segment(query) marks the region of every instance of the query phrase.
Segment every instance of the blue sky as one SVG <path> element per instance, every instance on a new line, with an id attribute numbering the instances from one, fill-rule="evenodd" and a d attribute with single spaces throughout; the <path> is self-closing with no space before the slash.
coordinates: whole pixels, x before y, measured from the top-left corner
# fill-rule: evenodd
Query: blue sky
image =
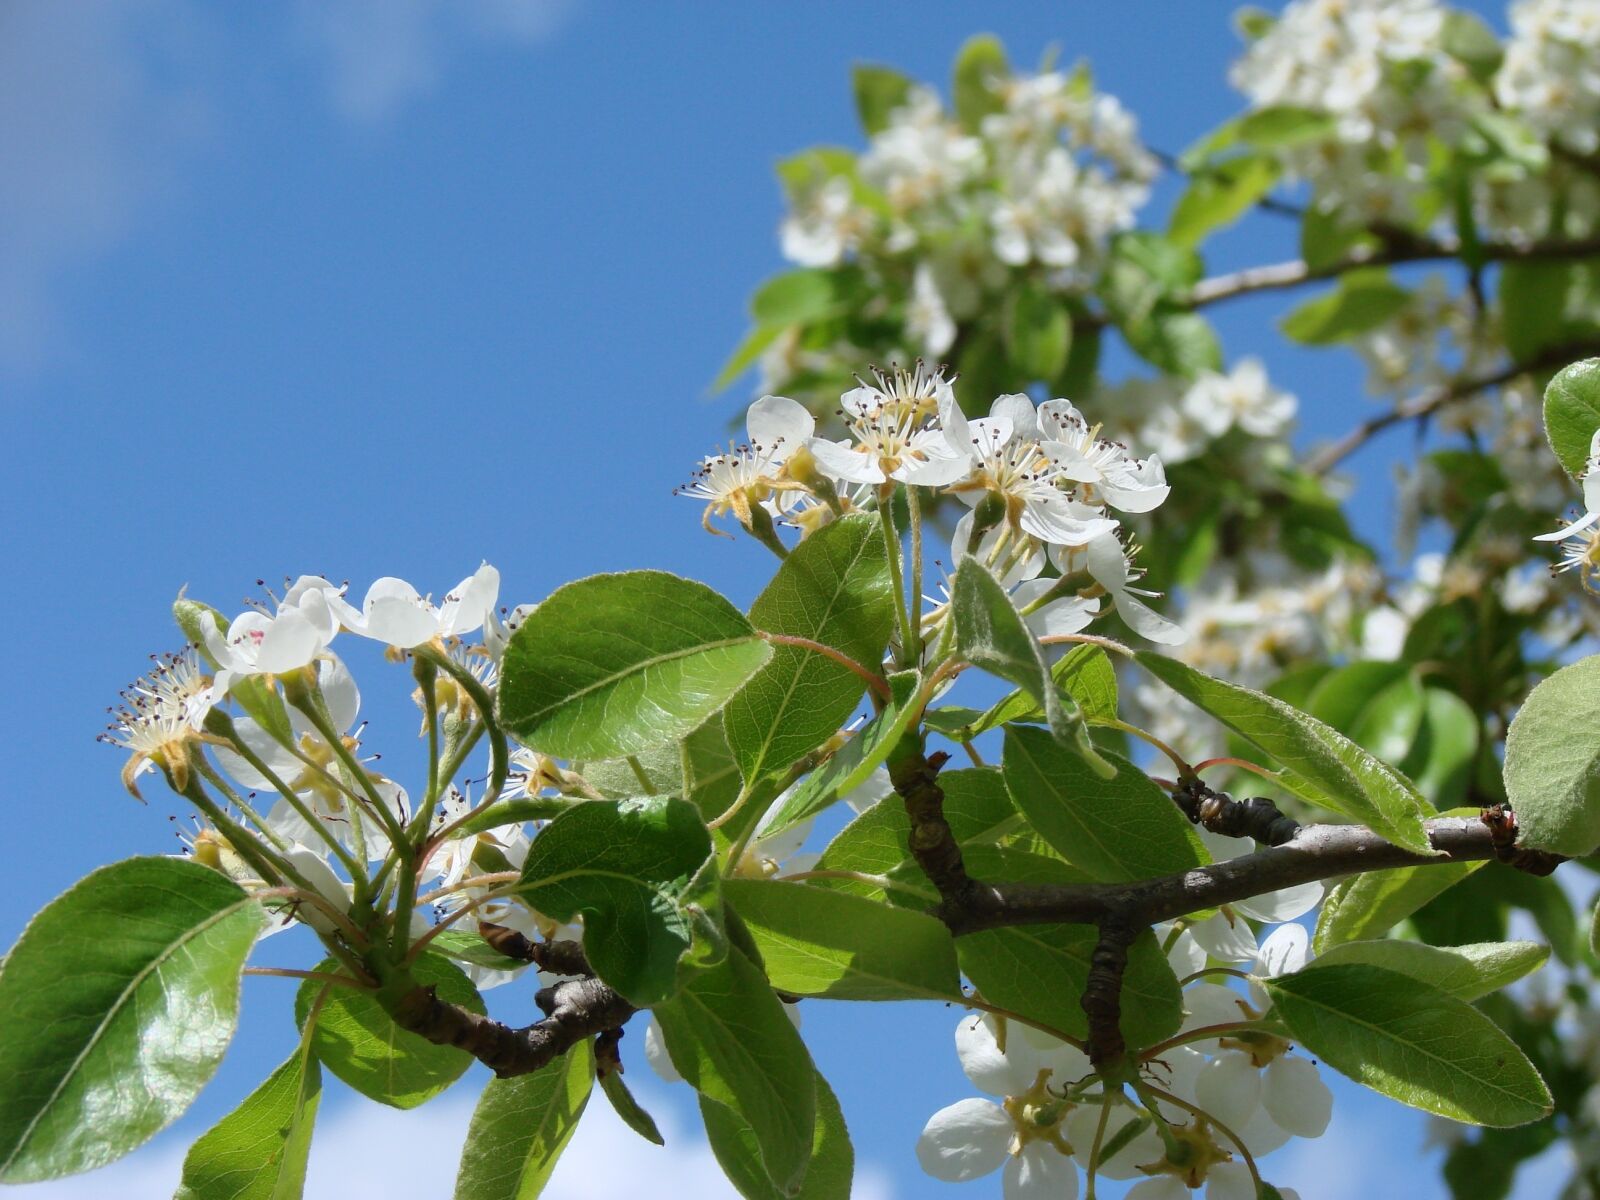
<path id="1" fill-rule="evenodd" d="M 92 742 L 116 690 L 176 638 L 166 613 L 179 586 L 230 611 L 264 579 L 310 571 L 357 582 L 397 573 L 438 594 L 487 558 L 501 567 L 512 603 L 597 570 L 655 566 L 701 578 L 747 601 L 767 567 L 758 548 L 705 537 L 695 508 L 669 493 L 739 411 L 743 394 L 708 398 L 707 383 L 743 330 L 746 295 L 778 266 L 773 160 L 808 143 L 857 140 L 847 77 L 853 59 L 879 59 L 942 83 L 959 42 L 987 27 L 1029 63 L 1054 41 L 1139 114 L 1150 143 L 1176 150 L 1235 109 L 1224 69 L 1236 47 L 1223 4 L 966 3 L 628 4 L 610 0 L 353 0 L 207 7 L 196 0 L 14 0 L 0 7 L 0 447 L 7 550 L 0 604 L 23 649 L 51 651 L 3 691 L 15 762 L 5 794 L 16 893 L 0 919 L 5 944 L 49 897 L 111 858 L 174 849 L 169 803 L 134 804 L 117 786 L 118 757 Z M 951 1190 L 920 1176 L 910 1146 L 929 1112 L 970 1092 L 952 1054 L 953 1011 L 811 1004 L 805 1016 L 819 1062 L 840 1092 L 866 1172 L 861 1197 L 996 1194 L 997 1184 Z M 309 1195 L 443 1196 L 479 1075 L 421 1114 L 398 1117 L 331 1085 Z M 49 1198 L 170 1195 L 183 1148 L 289 1051 L 289 984 L 250 980 L 240 1037 L 217 1079 L 178 1127 L 110 1173 L 20 1193 Z M 1418 1199 L 1443 1195 L 1416 1115 L 1349 1090 L 1323 1142 L 1267 1160 L 1309 1200 L 1370 1194 L 1351 1150 Z M 652 1084 L 641 1061 L 633 1077 L 678 1135 L 665 1153 L 621 1133 L 600 1104 L 550 1195 L 715 1195 L 687 1093 Z M 1261 353 L 1279 382 L 1300 394 L 1307 438 L 1339 430 L 1359 396 L 1359 372 L 1344 358 L 1285 349 L 1266 323 L 1282 303 L 1268 298 L 1217 310 L 1228 354 Z M 372 744 L 403 761 L 414 726 L 405 672 L 360 658 Z M 1292 227 L 1256 219 L 1220 241 L 1213 267 L 1292 255 Z M 1383 453 L 1363 462 L 1362 528 L 1381 537 L 1388 512 Z M 272 960 L 308 966 L 311 948 L 281 938 Z M 526 1004 L 526 990 L 511 987 L 495 1003 Z"/>

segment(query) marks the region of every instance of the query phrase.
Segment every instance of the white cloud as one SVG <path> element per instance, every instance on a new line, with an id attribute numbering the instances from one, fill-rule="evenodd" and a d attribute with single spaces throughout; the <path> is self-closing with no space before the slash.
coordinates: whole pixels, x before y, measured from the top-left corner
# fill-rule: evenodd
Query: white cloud
<path id="1" fill-rule="evenodd" d="M 189 53 L 192 15 L 179 0 L 25 0 L 0 6 L 0 367 L 29 369 L 47 357 L 56 339 L 54 294 L 64 274 L 116 244 L 170 179 L 172 168 L 205 127 L 205 107 L 193 93 L 157 80 L 158 72 Z"/>
<path id="2" fill-rule="evenodd" d="M 432 89 L 450 60 L 470 41 L 530 43 L 546 38 L 561 22 L 571 7 L 569 0 L 302 0 L 299 12 L 303 33 L 326 61 L 327 85 L 336 108 L 349 119 L 365 123 L 380 122 L 394 115 L 411 97 Z"/>
<path id="3" fill-rule="evenodd" d="M 352 1196 L 433 1199 L 451 1196 L 460 1149 L 470 1120 L 477 1085 L 470 1084 L 424 1108 L 403 1112 L 337 1093 L 320 1117 L 314 1137 L 305 1200 L 349 1200 Z M 641 1086 L 635 1089 L 641 1102 L 654 1113 L 668 1145 L 662 1149 L 645 1142 L 621 1123 L 603 1097 L 595 1094 L 545 1193 L 546 1200 L 633 1200 L 645 1194 L 663 1200 L 737 1200 L 698 1128 L 682 1122 L 660 1091 Z M 6 1190 L 18 1200 L 102 1200 L 110 1195 L 138 1199 L 170 1196 L 177 1186 L 185 1150 L 197 1131 L 182 1138 L 168 1137 L 106 1169 L 70 1179 Z M 892 1200 L 892 1191 L 883 1172 L 868 1169 L 858 1172 L 854 1200 Z"/>

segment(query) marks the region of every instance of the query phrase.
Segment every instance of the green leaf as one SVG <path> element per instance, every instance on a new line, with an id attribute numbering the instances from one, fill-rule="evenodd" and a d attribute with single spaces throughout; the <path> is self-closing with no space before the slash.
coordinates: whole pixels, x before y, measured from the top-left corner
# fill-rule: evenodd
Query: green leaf
<path id="1" fill-rule="evenodd" d="M 792 1194 L 792 1200 L 850 1200 L 855 1157 L 838 1100 L 820 1073 L 815 1074 L 816 1112 L 810 1162 L 799 1190 Z M 730 1182 L 746 1200 L 784 1200 L 789 1194 L 775 1188 L 762 1167 L 758 1142 L 752 1128 L 728 1108 L 702 1098 L 701 1109 L 712 1151 Z"/>
<path id="2" fill-rule="evenodd" d="M 1006 730 L 1003 757 L 1004 782 L 1018 810 L 1059 854 L 1100 882 L 1124 882 L 1175 873 L 1208 863 L 1210 858 L 1193 827 L 1166 793 L 1130 762 L 1112 753 L 1104 755 L 1118 770 L 1113 779 L 1099 778 L 1077 755 L 1059 745 L 1042 730 L 1017 725 Z"/>
<path id="3" fill-rule="evenodd" d="M 655 570 L 594 576 L 562 587 L 536 608 L 513 635 L 505 653 L 499 690 L 500 715 L 507 728 L 530 747 L 558 757 L 586 760 L 620 758 L 675 741 L 701 725 L 767 662 L 772 650 L 732 604 L 704 585 Z"/>
<path id="4" fill-rule="evenodd" d="M 526 822 L 551 820 L 573 807 L 588 801 L 582 799 L 562 796 L 540 796 L 498 801 L 462 825 L 452 836 L 456 838 L 463 838 L 479 833 L 509 825 L 521 824 Z"/>
<path id="5" fill-rule="evenodd" d="M 1118 719 L 1118 693 L 1115 671 L 1106 652 L 1098 646 L 1084 644 L 1072 647 L 1050 670 L 1057 687 L 1074 700 L 1090 724 Z M 1044 712 L 1028 692 L 1017 689 L 984 712 L 950 727 L 939 727 L 930 712 L 928 723 L 960 740 L 970 740 L 992 729 L 1016 722 L 1044 721 Z"/>
<path id="6" fill-rule="evenodd" d="M 184 1159 L 181 1182 L 173 1200 L 298 1200 L 302 1196 L 313 1128 L 321 1093 L 321 1069 L 311 1052 L 310 1039 L 302 1036 L 301 1047 L 235 1109 L 195 1142 Z"/>
<path id="7" fill-rule="evenodd" d="M 970 132 L 979 133 L 983 117 L 1003 110 L 1003 104 L 996 86 L 1010 76 L 1010 66 L 1001 42 L 993 35 L 982 34 L 971 37 L 959 50 L 953 69 L 952 97 L 954 110 L 961 124 Z"/>
<path id="8" fill-rule="evenodd" d="M 694 806 L 674 797 L 653 797 L 623 802 L 591 801 L 557 818 L 535 838 L 523 867 L 518 892 L 534 909 L 561 922 L 583 915 L 585 952 L 599 977 L 638 1007 L 647 1007 L 673 993 L 680 960 L 713 933 L 706 914 L 715 901 L 711 837 Z"/>
<path id="9" fill-rule="evenodd" d="M 1030 925 L 965 934 L 956 943 L 961 969 L 986 1001 L 1081 1039 L 1087 1034 L 1087 1021 L 1080 1003 L 1097 937 L 1096 929 L 1080 925 Z M 1179 983 L 1153 935 L 1146 931 L 1132 945 L 1124 981 L 1121 1028 L 1130 1047 L 1144 1048 L 1170 1036 L 1181 1026 L 1183 1011 Z"/>
<path id="10" fill-rule="evenodd" d="M 1312 946 L 1321 955 L 1337 944 L 1379 937 L 1451 887 L 1485 865 L 1482 861 L 1386 869 L 1364 873 L 1340 881 L 1328 892 L 1318 916 Z"/>
<path id="11" fill-rule="evenodd" d="M 718 965 L 693 975 L 673 998 L 654 1009 L 673 1067 L 707 1100 L 730 1109 L 750 1131 L 766 1175 L 781 1192 L 792 1195 L 803 1179 L 811 1156 L 816 1116 L 815 1073 L 807 1050 L 760 969 L 735 949 Z"/>
<path id="12" fill-rule="evenodd" d="M 1578 260 L 1513 262 L 1503 263 L 1499 269 L 1498 305 L 1505 344 L 1515 362 L 1534 362 L 1543 352 L 1582 340 L 1593 340 L 1600 323 L 1597 318 L 1600 302 L 1600 257 Z"/>
<path id="13" fill-rule="evenodd" d="M 543 1070 L 510 1078 L 492 1078 L 483 1091 L 469 1126 L 456 1182 L 455 1200 L 532 1200 L 542 1192 L 573 1134 L 593 1088 L 595 1069 L 593 1052 L 589 1041 L 579 1041 Z"/>
<path id="14" fill-rule="evenodd" d="M 896 674 L 889 679 L 892 698 L 880 713 L 820 767 L 805 778 L 773 816 L 766 828 L 767 833 L 775 833 L 813 816 L 861 785 L 885 759 L 919 712 L 915 699 L 920 690 L 920 676 L 910 671 Z"/>
<path id="15" fill-rule="evenodd" d="M 945 817 L 971 871 L 979 877 L 1009 882 L 1088 883 L 1087 875 L 1051 856 L 1041 868 L 1031 859 L 1051 852 L 1014 807 L 999 770 L 983 769 L 944 770 L 939 777 Z M 818 885 L 863 896 L 925 908 L 938 898 L 909 850 L 910 822 L 901 803 L 891 801 L 873 806 L 846 826 L 824 850 L 817 868 L 886 876 L 895 886 L 890 891 L 857 881 L 817 880 Z M 1044 876 L 1023 868 L 1042 869 Z"/>
<path id="16" fill-rule="evenodd" d="M 1374 268 L 1347 272 L 1331 292 L 1301 304 L 1281 320 L 1280 329 L 1290 339 L 1308 345 L 1329 345 L 1344 341 L 1376 328 L 1398 314 L 1410 304 L 1411 294 L 1391 281 L 1386 271 Z"/>
<path id="17" fill-rule="evenodd" d="M 1003 332 L 1008 353 L 1015 367 L 1031 379 L 1052 380 L 1065 368 L 1071 343 L 1072 327 L 1069 313 L 1060 299 L 1040 285 L 1024 284 L 1009 295 L 1006 305 Z"/>
<path id="18" fill-rule="evenodd" d="M 1563 467 L 1572 476 L 1584 474 L 1594 433 L 1600 429 L 1600 358 L 1590 358 L 1569 365 L 1552 377 L 1544 393 L 1543 410 L 1546 433 L 1550 446 Z"/>
<path id="19" fill-rule="evenodd" d="M 876 135 L 888 127 L 891 114 L 906 104 L 913 85 L 907 76 L 891 68 L 874 64 L 858 63 L 852 68 L 852 85 L 858 115 L 864 132 L 870 135 Z"/>
<path id="20" fill-rule="evenodd" d="M 719 371 L 710 386 L 711 393 L 721 393 L 758 360 L 761 356 L 790 326 L 780 323 L 757 324 L 746 333 Z"/>
<path id="21" fill-rule="evenodd" d="M 373 1100 L 401 1109 L 414 1108 L 433 1098 L 454 1083 L 474 1061 L 469 1053 L 454 1047 L 438 1045 L 395 1024 L 371 991 L 335 985 L 328 993 L 311 1034 L 314 1055 L 339 1079 Z M 472 982 L 447 958 L 425 951 L 410 966 L 418 985 L 435 987 L 439 998 L 483 1015 L 485 1007 Z M 325 984 L 314 977 L 306 980 L 295 995 L 295 1020 L 303 1030 Z M 315 969 L 317 974 L 343 973 L 337 962 L 328 958 Z"/>
<path id="22" fill-rule="evenodd" d="M 1597 904 L 1591 916 L 1589 935 L 1589 947 L 1590 953 L 1600 959 L 1600 904 Z"/>
<path id="23" fill-rule="evenodd" d="M 1279 1015 L 1305 1049 L 1355 1081 L 1413 1107 L 1472 1124 L 1507 1127 L 1542 1119 L 1554 1108 L 1548 1089 L 1517 1045 L 1476 1008 L 1437 988 L 1390 970 L 1362 964 L 1334 964 L 1262 981 Z"/>
<path id="24" fill-rule="evenodd" d="M 620 1068 L 601 1072 L 598 1077 L 603 1092 L 618 1116 L 627 1126 L 644 1139 L 658 1146 L 665 1146 L 665 1141 L 653 1117 L 640 1105 L 624 1082 Z"/>
<path id="25" fill-rule="evenodd" d="M 1138 664 L 1281 765 L 1283 783 L 1301 797 L 1365 823 L 1395 843 L 1424 854 L 1432 852 L 1422 823 L 1425 801 L 1410 782 L 1337 731 L 1271 696 L 1206 676 L 1176 660 L 1140 650 L 1135 657 Z"/>
<path id="26" fill-rule="evenodd" d="M 218 872 L 178 858 L 141 856 L 104 867 L 79 882 L 36 915 L 0 965 L 0 1058 L 7 1082 L 0 1090 L 0 1182 L 18 1183 L 55 1178 L 103 1166 L 144 1143 L 183 1112 L 215 1070 L 237 1024 L 240 973 L 263 921 L 259 907 L 240 887 Z"/>
<path id="27" fill-rule="evenodd" d="M 1179 160 L 1180 170 L 1192 172 L 1215 160 L 1219 153 L 1241 144 L 1260 150 L 1275 150 L 1326 139 L 1335 132 L 1337 118 L 1327 111 L 1285 105 L 1258 109 L 1231 119 L 1184 151 Z"/>
<path id="28" fill-rule="evenodd" d="M 807 537 L 789 555 L 750 609 L 750 623 L 765 632 L 803 638 L 831 647 L 876 674 L 896 616 L 886 549 L 876 517 L 862 512 L 840 518 Z M 785 768 L 838 732 L 862 697 L 866 684 L 859 674 L 820 653 L 797 646 L 776 645 L 769 660 L 729 702 L 723 714 L 725 733 L 748 786 L 762 775 Z"/>
<path id="29" fill-rule="evenodd" d="M 1143 359 L 1167 373 L 1191 380 L 1204 371 L 1220 371 L 1222 367 L 1222 352 L 1214 331 L 1208 321 L 1198 313 L 1163 306 L 1156 307 L 1146 318 L 1127 321 L 1120 327 L 1130 347 Z"/>
<path id="30" fill-rule="evenodd" d="M 1478 748 L 1479 728 L 1477 716 L 1469 705 L 1454 693 L 1438 688 L 1425 688 L 1425 714 L 1418 746 L 1401 765 L 1413 778 L 1419 790 L 1437 808 L 1443 809 L 1462 802 Z"/>
<path id="31" fill-rule="evenodd" d="M 1311 271 L 1323 271 L 1343 262 L 1357 251 L 1366 251 L 1378 248 L 1378 240 L 1358 224 L 1345 224 L 1348 215 L 1341 209 L 1326 211 L 1313 205 L 1303 216 L 1300 233 L 1300 254 Z"/>
<path id="32" fill-rule="evenodd" d="M 751 302 L 751 311 L 758 324 L 783 327 L 819 320 L 842 310 L 847 303 L 840 274 L 832 269 L 804 268 L 786 272 L 766 280 L 756 291 Z"/>
<path id="33" fill-rule="evenodd" d="M 1495 75 L 1504 56 L 1504 49 L 1498 36 L 1480 17 L 1465 11 L 1450 9 L 1445 11 L 1441 41 L 1444 52 L 1463 64 L 1478 83 L 1487 84 Z"/>
<path id="34" fill-rule="evenodd" d="M 583 778 L 608 799 L 627 799 L 649 794 L 676 795 L 692 802 L 708 822 L 729 809 L 740 790 L 740 773 L 723 733 L 723 717 L 718 713 L 679 742 L 644 752 L 632 758 L 584 764 Z M 636 767 L 643 769 L 643 783 Z"/>
<path id="35" fill-rule="evenodd" d="M 795 995 L 848 1000 L 933 999 L 961 1002 L 954 941 L 942 922 L 919 912 L 893 907 L 802 883 L 730 879 L 723 883 L 724 894 L 753 937 L 773 987 Z"/>
<path id="36" fill-rule="evenodd" d="M 430 944 L 432 950 L 453 960 L 496 971 L 518 971 L 526 968 L 530 963 L 503 955 L 480 936 L 457 929 L 447 929 L 432 936 Z"/>
<path id="37" fill-rule="evenodd" d="M 1101 759 L 1090 742 L 1082 713 L 1073 699 L 1056 688 L 1037 642 L 1017 612 L 1001 584 L 973 557 L 966 557 L 957 568 L 951 599 L 957 654 L 966 661 L 1027 690 L 1041 706 L 1053 736 L 1074 748 L 1101 777 L 1110 777 L 1115 770 Z"/>
<path id="38" fill-rule="evenodd" d="M 1442 947 L 1391 939 L 1341 943 L 1319 954 L 1308 969 L 1348 963 L 1358 963 L 1378 967 L 1415 978 L 1467 1002 L 1481 998 L 1539 969 L 1551 954 L 1548 947 L 1529 941 L 1492 942 Z"/>
<path id="39" fill-rule="evenodd" d="M 1600 736 L 1600 654 L 1562 668 L 1533 688 L 1512 722 L 1505 741 L 1504 777 L 1506 792 L 1517 819 L 1519 846 L 1575 857 L 1586 856 L 1600 846 Z"/>
<path id="40" fill-rule="evenodd" d="M 1194 246 L 1213 230 L 1233 224 L 1269 193 L 1280 177 L 1281 168 L 1277 160 L 1265 154 L 1253 154 L 1231 159 L 1207 168 L 1193 177 L 1178 202 L 1169 223 L 1168 236 L 1181 245 Z"/>

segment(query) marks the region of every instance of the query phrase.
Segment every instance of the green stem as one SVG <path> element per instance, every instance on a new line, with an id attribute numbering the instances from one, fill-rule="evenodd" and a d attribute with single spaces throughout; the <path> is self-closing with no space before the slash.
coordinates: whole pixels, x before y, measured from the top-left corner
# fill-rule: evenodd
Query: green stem
<path id="1" fill-rule="evenodd" d="M 908 604 L 909 632 L 911 639 L 910 660 L 914 663 L 921 661 L 922 648 L 920 610 L 924 576 L 922 518 L 919 488 L 907 484 L 908 507 L 910 523 L 911 551 L 911 572 L 907 600 Z"/>
<path id="2" fill-rule="evenodd" d="M 234 790 L 212 766 L 203 754 L 196 753 L 190 760 L 203 777 L 222 793 L 229 803 L 248 819 L 272 845 L 278 851 L 287 851 L 289 846 L 286 840 L 268 825 L 265 819 Z"/>
<path id="3" fill-rule="evenodd" d="M 478 712 L 482 727 L 486 729 L 490 740 L 491 758 L 491 771 L 483 803 L 490 803 L 499 796 L 509 773 L 509 747 L 506 735 L 496 719 L 493 697 L 471 672 L 434 646 L 417 647 L 414 653 L 428 659 L 441 669 L 445 670 L 468 695 Z"/>
<path id="4" fill-rule="evenodd" d="M 355 899 L 361 901 L 369 890 L 369 877 L 365 864 L 354 857 L 320 818 L 316 815 L 291 786 L 282 780 L 268 764 L 238 737 L 231 718 L 214 708 L 207 718 L 207 727 L 229 740 L 232 749 L 256 770 L 321 838 L 350 874 L 356 890 Z"/>
<path id="5" fill-rule="evenodd" d="M 900 635 L 900 652 L 896 661 L 903 667 L 916 665 L 917 659 L 913 653 L 915 643 L 907 608 L 901 564 L 902 549 L 898 534 L 894 527 L 892 508 L 893 485 L 884 485 L 879 491 L 879 519 L 887 555 L 893 596 Z"/>
<path id="6" fill-rule="evenodd" d="M 635 755 L 628 755 L 626 759 L 627 764 L 640 785 L 644 795 L 653 796 L 658 794 L 658 790 L 650 779 L 643 765 Z"/>

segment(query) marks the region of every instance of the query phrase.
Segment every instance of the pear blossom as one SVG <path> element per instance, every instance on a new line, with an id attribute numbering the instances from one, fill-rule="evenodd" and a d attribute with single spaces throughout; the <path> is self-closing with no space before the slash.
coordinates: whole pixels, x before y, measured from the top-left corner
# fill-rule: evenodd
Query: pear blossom
<path id="1" fill-rule="evenodd" d="M 1586 591 L 1597 592 L 1596 581 L 1600 576 L 1600 528 L 1595 527 L 1600 520 L 1600 429 L 1591 439 L 1589 456 L 1582 477 L 1585 512 L 1581 517 L 1557 531 L 1537 536 L 1534 540 L 1563 543 L 1556 571 L 1576 570 Z"/>
<path id="2" fill-rule="evenodd" d="M 1055 399 L 1041 404 L 1037 412 L 1044 452 L 1055 465 L 1061 479 L 1073 482 L 1079 500 L 1090 505 L 1104 504 L 1124 511 L 1136 513 L 1150 512 L 1160 505 L 1171 493 L 1159 455 L 1141 461 L 1130 456 L 1123 446 L 1099 436 L 1099 426 L 1092 427 L 1069 400 Z"/>
<path id="3" fill-rule="evenodd" d="M 1056 483 L 1062 472 L 1039 442 L 1040 426 L 1033 403 L 1026 395 L 1012 394 L 995 399 L 989 416 L 968 422 L 950 398 L 940 416 L 951 441 L 962 446 L 969 459 L 968 471 L 951 489 L 969 504 L 976 505 L 985 495 L 996 494 L 1004 501 L 1008 522 L 1023 532 L 1053 545 L 1081 546 L 1116 529 L 1116 522 L 1101 516 L 1097 508 L 1075 500 Z"/>
<path id="4" fill-rule="evenodd" d="M 1188 637 L 1183 628 L 1149 608 L 1139 597 L 1150 597 L 1156 594 L 1131 586 L 1142 572 L 1136 572 L 1130 561 L 1130 551 L 1113 532 L 1096 538 L 1083 547 L 1064 549 L 1052 547 L 1050 554 L 1063 576 L 1085 571 L 1110 594 L 1118 612 L 1133 631 L 1146 639 L 1161 644 L 1180 645 Z"/>
<path id="5" fill-rule="evenodd" d="M 173 773 L 180 788 L 187 776 L 187 753 L 183 743 L 195 739 L 217 695 L 212 680 L 204 674 L 195 648 L 187 645 L 182 651 L 154 658 L 154 668 L 121 692 L 121 706 L 110 710 L 112 721 L 97 740 L 131 752 L 122 774 L 123 785 L 137 798 L 137 778 L 160 763 Z"/>
<path id="6" fill-rule="evenodd" d="M 928 373 L 919 363 L 914 374 L 902 371 L 889 376 L 880 375 L 841 396 L 841 413 L 852 438 L 837 443 L 816 437 L 809 447 L 821 470 L 845 482 L 880 485 L 891 479 L 920 486 L 944 486 L 962 478 L 968 471 L 968 458 L 933 417 L 953 407 L 949 384 L 940 373 Z"/>
<path id="7" fill-rule="evenodd" d="M 201 612 L 200 625 L 207 653 L 219 667 L 216 682 L 218 696 L 226 693 L 234 679 L 261 674 L 281 674 L 306 665 L 332 641 L 339 629 L 343 589 L 318 576 L 299 576 L 270 614 L 263 607 L 253 607 L 235 618 L 224 633 L 212 611 Z"/>
<path id="8" fill-rule="evenodd" d="M 813 820 L 809 818 L 774 831 L 770 828 L 786 801 L 801 786 L 799 780 L 775 798 L 756 825 L 750 840 L 731 872 L 736 877 L 760 879 L 770 878 L 781 873 L 793 874 L 810 869 L 818 859 L 818 854 L 800 852 L 812 828 Z M 886 768 L 878 767 L 859 785 L 839 798 L 855 813 L 860 814 L 894 791 Z"/>
<path id="9" fill-rule="evenodd" d="M 1186 392 L 1181 403 L 1185 411 L 1214 437 L 1220 436 L 1230 428 L 1236 427 L 1254 436 L 1269 438 L 1281 437 L 1292 423 L 1297 405 L 1294 396 L 1273 388 L 1268 381 L 1264 365 L 1255 356 L 1242 359 L 1226 374 L 1203 370 Z"/>
<path id="10" fill-rule="evenodd" d="M 340 621 L 352 632 L 403 649 L 411 649 L 437 639 L 456 637 L 481 629 L 492 615 L 498 596 L 500 580 L 499 571 L 487 562 L 447 593 L 442 604 L 436 606 L 406 581 L 393 577 L 380 578 L 370 585 L 360 612 L 337 595 L 330 602 Z"/>
<path id="11" fill-rule="evenodd" d="M 748 441 L 700 460 L 689 483 L 677 489 L 675 493 L 707 502 L 702 524 L 712 532 L 711 518 L 732 512 L 741 525 L 750 527 L 753 507 L 765 503 L 784 490 L 797 488 L 781 470 L 790 457 L 811 443 L 816 423 L 812 415 L 799 403 L 785 396 L 765 395 L 752 404 L 746 414 Z"/>
<path id="12" fill-rule="evenodd" d="M 995 1017 L 963 1017 L 956 1028 L 956 1045 L 962 1068 L 974 1085 L 1002 1102 L 976 1098 L 959 1101 L 935 1113 L 928 1121 L 915 1147 L 919 1163 L 927 1173 L 945 1182 L 965 1182 L 1003 1168 L 1002 1191 L 1007 1200 L 1075 1200 L 1079 1186 L 1077 1169 L 1071 1158 L 1078 1149 L 1066 1141 L 1062 1126 L 1074 1104 L 1063 1097 L 1064 1088 L 1091 1073 L 1087 1056 L 1062 1042 L 1047 1050 L 1007 1031 L 1004 1042 Z"/>

